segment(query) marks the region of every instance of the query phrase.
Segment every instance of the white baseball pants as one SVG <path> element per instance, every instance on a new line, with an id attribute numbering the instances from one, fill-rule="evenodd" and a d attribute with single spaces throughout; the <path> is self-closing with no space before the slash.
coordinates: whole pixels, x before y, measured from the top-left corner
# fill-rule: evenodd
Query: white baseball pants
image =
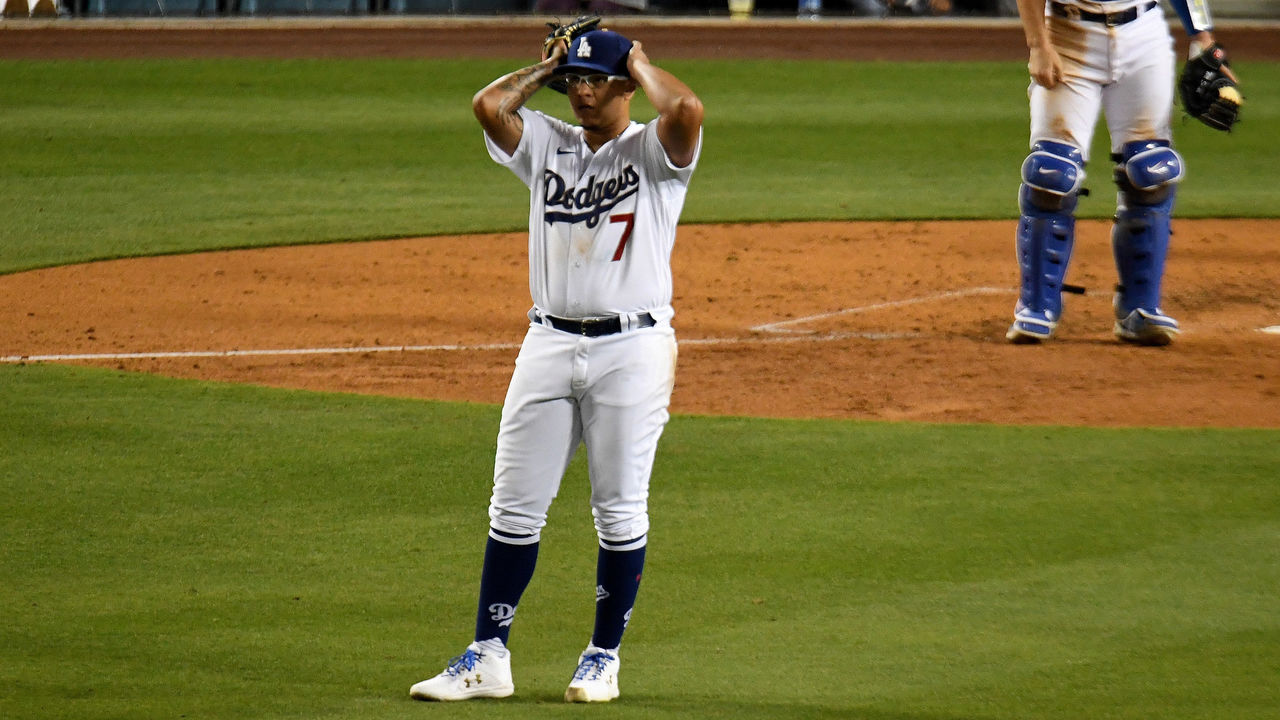
<path id="1" fill-rule="evenodd" d="M 656 326 L 595 338 L 571 334 L 532 323 L 520 350 L 504 404 L 495 457 L 494 487 L 489 510 L 492 528 L 505 534 L 526 537 L 525 542 L 536 542 L 564 474 L 581 441 L 586 447 L 591 488 L 591 506 L 598 537 L 614 542 L 644 537 L 649 528 L 647 505 L 649 483 L 658 441 L 669 417 L 668 408 L 674 382 L 677 349 L 674 330 L 663 321 Z"/>
<path id="2" fill-rule="evenodd" d="M 1117 154 L 1125 143 L 1138 140 L 1171 139 L 1170 117 L 1172 112 L 1175 57 L 1173 41 L 1159 6 L 1144 13 L 1132 22 L 1109 28 L 1104 23 L 1049 16 L 1050 37 L 1064 63 L 1064 82 L 1049 90 L 1033 82 L 1029 89 L 1031 116 L 1030 145 L 1042 139 L 1062 142 L 1080 148 L 1087 162 L 1099 110 L 1103 110 L 1108 127 L 1112 152 Z"/>

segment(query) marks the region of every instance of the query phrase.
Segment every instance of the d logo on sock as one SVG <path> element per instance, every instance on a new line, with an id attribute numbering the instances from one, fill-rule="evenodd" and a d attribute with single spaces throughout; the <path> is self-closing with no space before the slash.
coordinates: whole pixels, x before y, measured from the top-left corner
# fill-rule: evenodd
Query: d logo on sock
<path id="1" fill-rule="evenodd" d="M 516 607 L 505 603 L 495 603 L 490 605 L 488 609 L 492 614 L 490 618 L 498 623 L 499 627 L 509 626 L 513 621 L 516 610 Z"/>

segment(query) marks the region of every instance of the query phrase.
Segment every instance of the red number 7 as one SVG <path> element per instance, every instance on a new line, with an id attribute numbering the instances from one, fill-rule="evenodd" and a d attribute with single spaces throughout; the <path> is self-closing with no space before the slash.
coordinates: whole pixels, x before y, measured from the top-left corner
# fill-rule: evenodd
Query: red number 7
<path id="1" fill-rule="evenodd" d="M 621 214 L 610 217 L 610 223 L 625 222 L 626 225 L 623 231 L 621 239 L 613 256 L 611 261 L 620 261 L 625 247 L 634 228 L 634 213 L 627 214 Z"/>

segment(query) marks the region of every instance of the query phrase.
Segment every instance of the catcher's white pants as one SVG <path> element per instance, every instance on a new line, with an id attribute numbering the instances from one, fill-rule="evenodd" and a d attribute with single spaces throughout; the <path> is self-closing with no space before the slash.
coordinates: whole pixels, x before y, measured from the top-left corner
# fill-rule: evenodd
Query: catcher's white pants
<path id="1" fill-rule="evenodd" d="M 616 542 L 644 537 L 650 527 L 647 511 L 648 488 L 658 441 L 669 417 L 668 408 L 674 382 L 677 349 L 674 330 L 663 321 L 657 326 L 596 338 L 578 336 L 532 323 L 520 350 L 504 404 L 495 457 L 494 486 L 489 511 L 492 528 L 509 536 L 498 539 L 512 543 L 511 535 L 525 537 L 524 542 L 536 542 L 564 474 L 580 443 L 585 443 L 591 487 L 591 504 L 597 535 L 603 540 Z"/>
<path id="2" fill-rule="evenodd" d="M 1127 142 L 1142 140 L 1171 140 L 1170 118 L 1172 111 L 1175 73 L 1175 54 L 1173 41 L 1160 6 L 1147 11 L 1130 23 L 1110 28 L 1103 23 L 1049 16 L 1050 37 L 1064 64 L 1064 82 L 1049 90 L 1032 81 L 1029 91 L 1031 115 L 1030 145 L 1042 139 L 1068 143 L 1080 149 L 1087 162 L 1100 108 L 1104 113 L 1108 127 L 1112 153 L 1118 153 Z M 1121 3 L 1107 3 L 1103 7 L 1108 10 L 1124 8 Z"/>

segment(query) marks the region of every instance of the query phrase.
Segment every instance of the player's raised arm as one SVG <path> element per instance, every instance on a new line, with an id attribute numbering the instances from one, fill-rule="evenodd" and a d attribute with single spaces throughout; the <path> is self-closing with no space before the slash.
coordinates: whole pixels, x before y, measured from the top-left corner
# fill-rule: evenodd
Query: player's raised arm
<path id="1" fill-rule="evenodd" d="M 691 89 L 672 74 L 650 63 L 639 42 L 634 42 L 627 59 L 627 67 L 632 77 L 640 86 L 659 113 L 657 134 L 672 163 L 679 167 L 687 167 L 694 159 L 703 118 L 703 105 Z"/>
<path id="2" fill-rule="evenodd" d="M 540 62 L 513 72 L 499 78 L 473 96 L 473 111 L 485 132 L 505 153 L 512 154 L 517 148 L 523 132 L 523 122 L 517 112 L 531 96 L 551 78 L 553 69 L 558 65 L 565 52 L 564 43 L 552 46 L 549 55 Z"/>

